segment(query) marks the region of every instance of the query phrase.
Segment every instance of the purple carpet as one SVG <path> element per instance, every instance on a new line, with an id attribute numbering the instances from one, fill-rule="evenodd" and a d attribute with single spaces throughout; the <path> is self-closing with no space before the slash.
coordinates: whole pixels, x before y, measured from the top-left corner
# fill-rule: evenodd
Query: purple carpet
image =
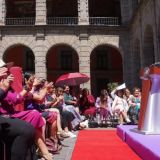
<path id="1" fill-rule="evenodd" d="M 133 131 L 130 130 L 138 127 L 136 126 L 126 125 L 122 125 L 117 127 L 117 132 L 118 136 L 130 146 L 143 160 L 160 160 L 160 135 L 145 135 L 133 132 Z"/>

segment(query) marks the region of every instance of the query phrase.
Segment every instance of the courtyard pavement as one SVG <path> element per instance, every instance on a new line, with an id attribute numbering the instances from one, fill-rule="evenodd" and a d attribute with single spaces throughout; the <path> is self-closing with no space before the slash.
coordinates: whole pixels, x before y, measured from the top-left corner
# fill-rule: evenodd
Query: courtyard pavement
<path id="1" fill-rule="evenodd" d="M 54 156 L 54 160 L 71 160 L 73 150 L 74 150 L 75 143 L 77 139 L 78 135 L 78 131 L 77 131 L 73 133 L 77 135 L 77 137 L 75 138 L 67 138 L 63 140 L 65 141 L 62 141 L 63 146 L 64 145 L 61 151 L 60 150 L 60 154 L 55 154 Z"/>

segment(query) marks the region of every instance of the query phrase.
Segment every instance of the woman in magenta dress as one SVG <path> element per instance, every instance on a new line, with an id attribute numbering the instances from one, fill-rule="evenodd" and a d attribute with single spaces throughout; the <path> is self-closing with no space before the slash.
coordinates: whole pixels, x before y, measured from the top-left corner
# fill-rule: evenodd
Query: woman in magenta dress
<path id="1" fill-rule="evenodd" d="M 45 159 L 46 160 L 52 160 L 52 157 L 48 151 L 48 150 L 44 142 L 44 137 L 42 131 L 44 129 L 42 129 L 45 124 L 43 119 L 41 115 L 38 111 L 34 110 L 30 111 L 21 111 L 19 112 L 15 110 L 15 106 L 18 104 L 20 104 L 24 101 L 24 97 L 25 97 L 29 90 L 26 86 L 25 89 L 24 89 L 19 93 L 14 92 L 11 88 L 8 88 L 8 92 L 6 93 L 5 98 L 1 101 L 0 108 L 0 112 L 1 116 L 6 117 L 17 118 L 25 121 L 32 124 L 36 129 L 35 140 L 42 154 L 42 155 Z M 3 78 L 0 83 L 4 83 L 5 81 L 5 86 L 8 81 L 10 87 L 11 82 L 15 81 L 14 80 L 14 78 L 12 75 L 8 75 L 8 76 Z"/>
<path id="2" fill-rule="evenodd" d="M 95 105 L 95 101 L 94 97 L 90 94 L 89 95 L 89 90 L 86 88 L 85 87 L 82 91 L 82 97 L 80 99 L 80 110 L 82 114 L 88 117 L 93 117 L 95 115 L 96 111 Z"/>
<path id="3" fill-rule="evenodd" d="M 26 95 L 27 91 L 25 90 L 21 91 L 19 94 L 13 91 L 14 90 L 9 90 L 8 93 L 7 93 L 5 98 L 1 101 L 0 110 L 0 114 L 4 114 L 2 115 L 5 116 L 10 117 L 17 118 L 21 119 L 27 122 L 32 124 L 35 128 L 39 129 L 39 128 L 43 127 L 44 123 L 44 119 L 43 121 L 41 114 L 37 111 L 35 110 L 29 111 L 22 111 L 20 112 L 16 111 L 14 107 L 18 104 L 21 104 L 24 100 L 24 96 Z"/>

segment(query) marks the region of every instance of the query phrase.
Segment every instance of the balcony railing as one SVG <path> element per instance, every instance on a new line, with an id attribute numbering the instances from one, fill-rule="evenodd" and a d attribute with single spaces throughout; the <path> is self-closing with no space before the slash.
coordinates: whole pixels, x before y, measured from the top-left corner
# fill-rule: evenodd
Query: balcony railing
<path id="1" fill-rule="evenodd" d="M 112 26 L 119 26 L 120 25 L 119 18 L 117 17 L 90 17 L 89 20 L 90 25 L 97 25 Z"/>
<path id="2" fill-rule="evenodd" d="M 78 17 L 48 17 L 47 20 L 47 24 L 50 25 L 77 25 L 78 23 Z"/>
<path id="3" fill-rule="evenodd" d="M 35 25 L 35 18 L 6 18 L 5 24 L 8 25 L 15 26 L 17 26 L 15 25 L 20 26 Z"/>
<path id="4" fill-rule="evenodd" d="M 119 18 L 117 17 L 90 17 L 89 19 L 89 23 L 90 25 L 101 26 L 119 26 L 120 24 Z M 78 17 L 48 17 L 47 20 L 47 24 L 50 25 L 70 25 L 68 26 L 78 25 Z M 5 24 L 7 25 L 14 26 L 28 26 L 35 25 L 35 18 L 33 17 L 27 17 L 25 18 L 6 18 Z"/>

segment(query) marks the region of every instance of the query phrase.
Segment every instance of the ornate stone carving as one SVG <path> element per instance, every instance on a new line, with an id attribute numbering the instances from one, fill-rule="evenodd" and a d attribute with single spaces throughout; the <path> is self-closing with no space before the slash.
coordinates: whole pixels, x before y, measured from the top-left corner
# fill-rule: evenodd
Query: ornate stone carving
<path id="1" fill-rule="evenodd" d="M 46 23 L 46 17 L 47 13 L 46 4 L 46 0 L 36 0 L 36 25 L 45 25 Z"/>
<path id="2" fill-rule="evenodd" d="M 86 25 L 90 24 L 89 23 L 89 19 L 88 6 L 88 0 L 78 0 L 78 12 L 79 20 L 79 24 Z"/>
<path id="3" fill-rule="evenodd" d="M 45 31 L 42 27 L 42 30 L 41 28 L 37 28 L 36 33 L 36 40 L 45 40 Z"/>
<path id="4" fill-rule="evenodd" d="M 5 25 L 6 9 L 6 7 L 5 0 L 0 0 L 0 25 Z"/>

